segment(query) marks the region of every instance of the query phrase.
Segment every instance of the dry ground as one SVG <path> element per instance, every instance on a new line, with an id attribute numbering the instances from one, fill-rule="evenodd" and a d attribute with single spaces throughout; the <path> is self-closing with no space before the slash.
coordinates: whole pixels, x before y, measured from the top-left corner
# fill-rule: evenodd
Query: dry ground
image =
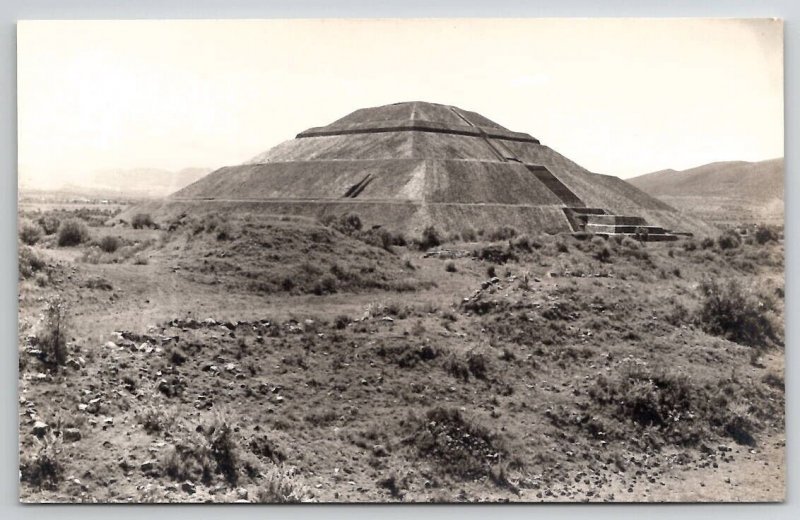
<path id="1" fill-rule="evenodd" d="M 21 274 L 19 306 L 20 496 L 23 501 L 498 501 L 776 501 L 784 497 L 783 239 L 759 243 L 750 235 L 736 245 L 697 238 L 659 244 L 564 236 L 511 237 L 501 230 L 443 244 L 432 256 L 400 239 L 293 218 L 252 215 L 220 222 L 206 216 L 159 223 L 161 230 L 94 225 L 80 246 L 57 247 L 55 235 L 45 235 L 20 257 L 31 270 Z M 713 331 L 702 314 L 704 280 L 737 280 L 741 306 L 755 304 L 750 345 L 722 330 Z M 67 353 L 63 365 L 47 361 L 47 305 L 59 294 L 65 300 Z M 96 245 L 105 234 L 121 238 L 117 252 L 103 253 Z"/>

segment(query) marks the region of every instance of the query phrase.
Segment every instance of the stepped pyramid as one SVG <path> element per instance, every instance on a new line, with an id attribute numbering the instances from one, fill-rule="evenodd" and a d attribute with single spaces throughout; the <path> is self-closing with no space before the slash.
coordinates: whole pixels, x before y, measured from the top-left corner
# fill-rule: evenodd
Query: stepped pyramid
<path id="1" fill-rule="evenodd" d="M 380 225 L 393 230 L 416 233 L 430 223 L 447 232 L 457 232 L 465 228 L 486 229 L 507 225 L 524 232 L 572 232 L 586 230 L 601 234 L 627 234 L 646 231 L 650 239 L 675 239 L 674 232 L 709 232 L 708 225 L 681 213 L 614 176 L 593 174 L 524 133 L 511 131 L 479 114 L 452 106 L 423 102 L 406 102 L 358 110 L 326 126 L 309 129 L 240 165 L 223 167 L 156 204 L 155 213 L 203 211 L 256 211 L 321 217 L 330 214 L 357 213 L 367 225 Z"/>

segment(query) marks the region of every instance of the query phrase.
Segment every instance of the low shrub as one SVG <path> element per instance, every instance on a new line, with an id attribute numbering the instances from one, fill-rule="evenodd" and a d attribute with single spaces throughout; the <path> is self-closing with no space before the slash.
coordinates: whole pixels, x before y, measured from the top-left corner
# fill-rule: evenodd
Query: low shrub
<path id="1" fill-rule="evenodd" d="M 43 233 L 41 227 L 37 224 L 27 221 L 23 221 L 20 226 L 19 235 L 20 240 L 25 244 L 31 246 L 37 243 L 40 239 Z"/>
<path id="2" fill-rule="evenodd" d="M 758 244 L 762 245 L 768 242 L 774 242 L 778 240 L 778 234 L 771 227 L 760 225 L 756 230 L 754 234 L 755 240 Z"/>
<path id="3" fill-rule="evenodd" d="M 460 235 L 462 241 L 468 242 L 472 242 L 476 241 L 478 237 L 477 233 L 475 229 L 471 227 L 468 227 L 461 230 Z"/>
<path id="4" fill-rule="evenodd" d="M 432 225 L 428 225 L 423 231 L 420 239 L 418 245 L 420 250 L 426 250 L 441 245 L 442 241 L 440 232 Z"/>
<path id="5" fill-rule="evenodd" d="M 46 262 L 29 247 L 23 246 L 19 248 L 18 257 L 18 266 L 20 277 L 24 279 L 30 278 L 47 267 L 46 266 Z"/>
<path id="6" fill-rule="evenodd" d="M 210 447 L 211 456 L 216 463 L 216 472 L 222 474 L 229 485 L 237 485 L 239 477 L 239 462 L 238 449 L 233 439 L 233 431 L 229 424 L 223 422 L 214 426 L 209 433 Z"/>
<path id="7" fill-rule="evenodd" d="M 508 226 L 503 226 L 490 231 L 488 236 L 489 240 L 496 241 L 504 240 L 508 240 L 513 238 L 517 236 L 518 232 L 515 228 Z"/>
<path id="8" fill-rule="evenodd" d="M 155 227 L 155 223 L 149 213 L 137 213 L 132 217 L 131 221 L 131 225 L 134 229 L 138 229 L 151 228 Z"/>
<path id="9" fill-rule="evenodd" d="M 60 459 L 60 442 L 54 436 L 49 435 L 42 441 L 36 440 L 39 445 L 37 452 L 33 457 L 23 457 L 20 461 L 20 481 L 25 482 L 36 488 L 53 490 L 57 489 L 59 484 L 63 479 L 64 469 Z"/>
<path id="10" fill-rule="evenodd" d="M 217 226 L 216 231 L 216 240 L 221 241 L 231 240 L 234 238 L 232 226 L 228 223 L 224 223 Z"/>
<path id="11" fill-rule="evenodd" d="M 54 215 L 49 214 L 45 214 L 38 218 L 37 222 L 43 231 L 45 235 L 51 235 L 57 232 L 60 226 L 60 219 Z"/>
<path id="12" fill-rule="evenodd" d="M 512 261 L 518 258 L 515 252 L 508 248 L 497 244 L 485 246 L 472 253 L 482 260 L 497 264 L 503 264 L 509 261 Z"/>
<path id="13" fill-rule="evenodd" d="M 445 265 L 445 270 L 448 272 L 452 273 L 457 272 L 457 268 L 454 262 L 450 261 L 448 261 Z"/>
<path id="14" fill-rule="evenodd" d="M 707 333 L 722 337 L 737 343 L 754 347 L 766 347 L 779 342 L 779 338 L 769 314 L 773 306 L 771 299 L 763 295 L 758 295 L 745 291 L 739 283 L 732 278 L 723 283 L 707 279 L 700 286 L 702 301 L 696 317 L 699 324 Z"/>
<path id="15" fill-rule="evenodd" d="M 524 234 L 516 237 L 511 241 L 511 246 L 517 249 L 524 251 L 530 251 L 534 248 L 540 248 L 541 245 L 530 239 L 528 235 Z"/>
<path id="16" fill-rule="evenodd" d="M 742 239 L 738 232 L 734 230 L 729 230 L 720 235 L 717 239 L 717 244 L 719 248 L 723 250 L 739 248 L 742 244 Z"/>
<path id="17" fill-rule="evenodd" d="M 101 250 L 107 253 L 112 253 L 116 251 L 120 246 L 120 240 L 118 237 L 107 235 L 102 238 L 98 244 Z"/>
<path id="18" fill-rule="evenodd" d="M 61 222 L 58 232 L 57 244 L 61 247 L 66 247 L 79 245 L 89 238 L 89 234 L 87 226 L 83 221 L 76 219 L 69 219 Z"/>
<path id="19" fill-rule="evenodd" d="M 308 502 L 313 500 L 313 495 L 309 489 L 302 480 L 293 467 L 285 467 L 281 465 L 277 465 L 270 468 L 264 477 L 264 484 L 257 491 L 255 495 L 256 501 L 260 503 L 289 503 Z"/>
<path id="20" fill-rule="evenodd" d="M 313 291 L 315 295 L 332 294 L 337 292 L 337 288 L 338 284 L 336 277 L 330 274 L 327 274 L 322 276 L 314 286 Z"/>
<path id="21" fill-rule="evenodd" d="M 481 424 L 464 416 L 457 408 L 434 407 L 423 416 L 409 422 L 417 428 L 407 442 L 414 445 L 421 456 L 431 460 L 445 473 L 462 480 L 471 480 L 488 476 L 498 464 L 503 464 L 510 453 L 506 443 L 496 434 Z"/>
<path id="22" fill-rule="evenodd" d="M 338 315 L 334 320 L 334 328 L 341 330 L 346 328 L 348 324 L 352 321 L 350 317 L 346 315 Z"/>
<path id="23" fill-rule="evenodd" d="M 610 262 L 612 254 L 610 249 L 606 240 L 601 237 L 594 237 L 591 242 L 594 249 L 594 253 L 593 254 L 594 258 L 601 262 L 606 263 Z"/>

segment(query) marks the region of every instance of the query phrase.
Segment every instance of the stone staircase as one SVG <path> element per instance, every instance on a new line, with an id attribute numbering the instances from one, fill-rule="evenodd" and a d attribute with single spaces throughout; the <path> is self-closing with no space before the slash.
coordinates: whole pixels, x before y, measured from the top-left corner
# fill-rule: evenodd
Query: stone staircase
<path id="1" fill-rule="evenodd" d="M 582 207 L 586 205 L 565 185 L 546 168 L 542 166 L 526 164 L 526 168 L 541 182 L 565 204 L 572 207 Z"/>
<path id="2" fill-rule="evenodd" d="M 647 241 L 676 241 L 679 236 L 661 227 L 649 225 L 644 218 L 637 216 L 613 215 L 600 208 L 579 208 L 565 208 L 565 213 L 574 232 L 587 232 L 602 236 L 629 236 L 638 240 Z"/>

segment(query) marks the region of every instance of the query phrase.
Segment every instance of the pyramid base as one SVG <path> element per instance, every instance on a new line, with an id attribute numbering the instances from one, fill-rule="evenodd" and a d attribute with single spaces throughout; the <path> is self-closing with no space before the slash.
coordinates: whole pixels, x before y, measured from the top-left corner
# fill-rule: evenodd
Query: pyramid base
<path id="1" fill-rule="evenodd" d="M 202 216 L 212 214 L 222 217 L 229 215 L 292 215 L 316 219 L 353 213 L 358 215 L 365 226 L 379 226 L 395 232 L 418 236 L 426 226 L 432 225 L 445 234 L 459 233 L 467 229 L 488 231 L 502 227 L 513 227 L 520 233 L 534 234 L 543 233 L 570 233 L 576 231 L 568 218 L 563 206 L 543 206 L 504 204 L 428 203 L 417 201 L 337 199 L 320 200 L 286 199 L 249 200 L 191 199 L 169 198 L 145 203 L 120 214 L 114 220 L 130 220 L 135 213 L 150 213 L 157 222 L 167 222 L 183 214 Z M 704 235 L 710 234 L 705 227 L 691 226 L 692 221 L 683 219 L 681 214 L 675 211 L 639 210 L 640 215 L 652 226 Z"/>

